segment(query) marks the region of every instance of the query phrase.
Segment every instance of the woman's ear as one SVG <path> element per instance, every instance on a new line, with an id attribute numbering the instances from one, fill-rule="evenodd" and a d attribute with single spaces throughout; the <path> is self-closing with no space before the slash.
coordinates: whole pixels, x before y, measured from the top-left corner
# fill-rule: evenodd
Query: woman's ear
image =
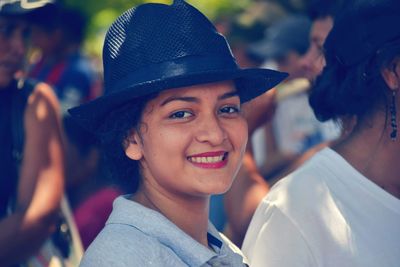
<path id="1" fill-rule="evenodd" d="M 388 67 L 383 68 L 381 72 L 383 77 L 383 78 L 388 86 L 391 90 L 398 90 L 400 85 L 400 58 L 396 58 Z"/>
<path id="2" fill-rule="evenodd" d="M 133 160 L 141 160 L 143 156 L 141 142 L 140 138 L 136 131 L 133 131 L 126 141 L 125 150 L 125 152 L 126 156 Z"/>

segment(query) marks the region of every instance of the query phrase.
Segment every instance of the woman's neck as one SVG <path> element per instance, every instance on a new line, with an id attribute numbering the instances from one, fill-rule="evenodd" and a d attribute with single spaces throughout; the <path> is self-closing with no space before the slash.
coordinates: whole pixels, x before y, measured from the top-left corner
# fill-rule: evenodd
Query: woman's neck
<path id="1" fill-rule="evenodd" d="M 131 199 L 151 209 L 158 211 L 166 217 L 195 240 L 207 247 L 208 246 L 207 235 L 208 223 L 209 201 L 209 197 L 192 197 L 181 195 L 183 196 L 171 196 L 159 191 L 149 190 L 142 186 Z"/>
<path id="2" fill-rule="evenodd" d="M 363 123 L 363 125 L 355 127 L 352 133 L 336 144 L 333 148 L 340 154 L 355 168 L 366 177 L 391 194 L 400 199 L 400 166 L 399 162 L 400 156 L 400 136 L 394 142 L 390 138 L 390 134 L 391 130 L 390 126 L 385 127 L 383 114 L 378 114 L 368 123 Z"/>

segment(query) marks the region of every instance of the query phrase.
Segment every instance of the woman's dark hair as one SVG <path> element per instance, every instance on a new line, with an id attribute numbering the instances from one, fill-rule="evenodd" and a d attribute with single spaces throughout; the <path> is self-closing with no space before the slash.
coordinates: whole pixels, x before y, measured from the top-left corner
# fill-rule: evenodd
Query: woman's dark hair
<path id="1" fill-rule="evenodd" d="M 385 105 L 387 110 L 388 105 L 387 100 L 388 88 L 381 74 L 381 70 L 389 65 L 396 56 L 400 54 L 400 39 L 389 43 L 377 50 L 375 54 L 357 64 L 350 66 L 346 66 L 334 55 L 326 54 L 326 60 L 327 64 L 321 76 L 318 77 L 315 85 L 311 91 L 309 100 L 316 116 L 321 121 L 325 121 L 331 119 L 337 120 L 346 117 L 355 115 L 360 120 L 380 106 Z"/>
<path id="2" fill-rule="evenodd" d="M 112 178 L 119 182 L 117 183 L 130 187 L 123 189 L 127 192 L 133 193 L 137 191 L 140 183 L 140 169 L 139 162 L 128 158 L 125 153 L 125 146 L 127 139 L 132 133 L 133 130 L 139 130 L 142 115 L 147 103 L 159 94 L 155 93 L 136 99 L 114 110 L 107 116 L 102 124 L 99 128 L 97 135 L 100 142 L 104 150 L 104 156 L 103 160 L 107 167 Z"/>

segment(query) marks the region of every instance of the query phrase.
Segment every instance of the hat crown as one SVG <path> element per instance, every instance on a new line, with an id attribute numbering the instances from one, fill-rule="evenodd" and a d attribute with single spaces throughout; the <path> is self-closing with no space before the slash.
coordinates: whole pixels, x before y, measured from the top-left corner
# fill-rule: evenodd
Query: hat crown
<path id="1" fill-rule="evenodd" d="M 178 88 L 196 85 L 201 85 L 228 80 L 233 81 L 241 101 L 246 102 L 260 95 L 286 78 L 287 74 L 267 69 L 255 68 L 242 69 L 237 64 L 225 39 L 202 13 L 182 0 L 175 0 L 172 5 L 149 3 L 130 9 L 121 15 L 111 26 L 106 35 L 103 50 L 104 76 L 104 95 L 90 102 L 68 111 L 85 127 L 93 131 L 97 131 L 115 109 L 133 101 L 142 101 L 141 97 L 173 88 Z"/>
<path id="2" fill-rule="evenodd" d="M 219 34 L 211 22 L 202 14 L 184 1 L 175 1 L 173 5 L 155 4 L 157 3 L 146 4 L 127 10 L 112 24 L 106 36 L 103 49 L 104 77 L 106 94 L 124 89 L 120 82 L 130 76 L 134 76 L 136 72 L 143 72 L 151 66 L 167 62 L 173 62 L 179 59 L 190 56 L 197 56 L 201 57 L 215 55 L 215 57 L 224 57 L 234 61 L 231 51 L 224 37 Z"/>

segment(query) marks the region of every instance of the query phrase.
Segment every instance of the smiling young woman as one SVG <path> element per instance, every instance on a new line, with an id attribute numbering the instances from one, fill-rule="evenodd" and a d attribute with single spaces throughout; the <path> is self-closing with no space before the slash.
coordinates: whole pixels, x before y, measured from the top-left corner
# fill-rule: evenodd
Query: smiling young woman
<path id="1" fill-rule="evenodd" d="M 103 54 L 105 83 L 105 96 L 70 111 L 72 115 L 85 126 L 98 134 L 109 155 L 108 161 L 119 179 L 133 180 L 132 194 L 120 197 L 114 202 L 113 211 L 105 227 L 85 253 L 81 266 L 182 266 L 213 266 L 217 264 L 228 266 L 243 266 L 245 261 L 240 251 L 208 221 L 209 201 L 211 195 L 224 193 L 229 189 L 240 166 L 247 142 L 247 124 L 241 112 L 241 103 L 252 99 L 279 83 L 287 75 L 267 69 L 242 69 L 237 66 L 224 37 L 218 33 L 213 25 L 196 9 L 183 1 L 175 1 L 172 5 L 156 4 L 145 4 L 128 10 L 115 21 L 106 36 Z"/>
<path id="2" fill-rule="evenodd" d="M 147 104 L 142 116 L 140 129 L 131 135 L 125 151 L 128 157 L 139 162 L 142 174 L 141 184 L 131 199 L 149 208 L 154 209 L 164 214 L 168 214 L 168 218 L 195 239 L 199 240 L 204 246 L 208 246 L 207 235 L 209 195 L 225 193 L 230 187 L 239 168 L 247 142 L 247 124 L 240 111 L 240 100 L 231 82 L 216 83 L 173 89 L 163 92 Z M 192 223 L 195 217 L 198 224 Z"/>
<path id="3" fill-rule="evenodd" d="M 239 168 L 247 141 L 247 127 L 246 122 L 240 111 L 240 100 L 232 82 L 222 82 L 212 84 L 202 85 L 173 89 L 163 92 L 159 96 L 148 103 L 143 115 L 141 128 L 131 136 L 131 140 L 126 149 L 128 157 L 139 161 L 142 168 L 143 180 L 138 192 L 155 190 L 164 194 L 167 198 L 174 199 L 179 192 L 182 196 L 199 197 L 204 200 L 207 195 L 223 193 L 228 190 Z"/>

